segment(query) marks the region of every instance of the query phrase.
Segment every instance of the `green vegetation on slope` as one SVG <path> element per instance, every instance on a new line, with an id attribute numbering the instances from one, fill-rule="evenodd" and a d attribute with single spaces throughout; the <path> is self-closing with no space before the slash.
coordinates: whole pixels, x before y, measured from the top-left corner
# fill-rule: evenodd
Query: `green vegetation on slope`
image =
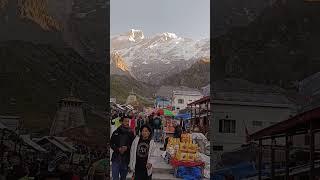
<path id="1" fill-rule="evenodd" d="M 113 97 L 117 98 L 117 102 L 120 103 L 125 103 L 128 96 L 131 91 L 133 90 L 133 92 L 137 94 L 138 98 L 138 101 L 142 103 L 143 105 L 148 106 L 152 105 L 153 101 L 150 101 L 152 98 L 156 88 L 154 86 L 146 84 L 147 83 L 140 82 L 131 77 L 127 76 L 113 75 L 110 78 L 110 97 Z"/>
<path id="2" fill-rule="evenodd" d="M 18 41 L 10 41 L 0 43 L 0 83 L 5 86 L 0 87 L 0 115 L 17 115 L 21 116 L 24 122 L 25 128 L 36 131 L 48 132 L 50 126 L 55 114 L 59 100 L 69 95 L 71 86 L 74 85 L 75 90 L 74 95 L 80 98 L 98 110 L 104 110 L 106 105 L 108 94 L 106 87 L 105 74 L 102 64 L 96 64 L 85 61 L 80 55 L 71 49 L 61 48 L 46 45 L 42 45 Z"/>
<path id="3" fill-rule="evenodd" d="M 188 69 L 181 72 L 173 75 L 163 80 L 161 84 L 163 85 L 180 86 L 184 86 L 192 88 L 198 88 L 198 89 L 205 86 L 210 83 L 210 63 L 201 60 L 194 64 Z"/>

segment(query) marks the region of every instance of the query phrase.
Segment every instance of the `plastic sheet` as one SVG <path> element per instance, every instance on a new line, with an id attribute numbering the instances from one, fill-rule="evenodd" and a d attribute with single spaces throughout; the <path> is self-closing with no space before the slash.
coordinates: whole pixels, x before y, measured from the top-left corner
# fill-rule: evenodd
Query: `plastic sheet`
<path id="1" fill-rule="evenodd" d="M 174 167 L 182 166 L 189 167 L 204 167 L 205 163 L 201 161 L 189 162 L 183 161 L 179 161 L 175 158 L 171 158 L 170 164 Z"/>
<path id="2" fill-rule="evenodd" d="M 185 180 L 200 180 L 202 177 L 201 168 L 197 167 L 187 167 L 181 166 L 179 167 L 178 168 L 177 173 L 177 177 L 182 178 Z"/>

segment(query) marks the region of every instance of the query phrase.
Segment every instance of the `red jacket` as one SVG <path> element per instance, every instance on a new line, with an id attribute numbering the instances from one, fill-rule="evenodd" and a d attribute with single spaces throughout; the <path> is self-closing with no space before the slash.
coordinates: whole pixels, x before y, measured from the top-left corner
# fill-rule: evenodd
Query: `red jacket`
<path id="1" fill-rule="evenodd" d="M 136 121 L 133 117 L 130 122 L 130 127 L 133 132 L 135 131 L 136 123 Z"/>

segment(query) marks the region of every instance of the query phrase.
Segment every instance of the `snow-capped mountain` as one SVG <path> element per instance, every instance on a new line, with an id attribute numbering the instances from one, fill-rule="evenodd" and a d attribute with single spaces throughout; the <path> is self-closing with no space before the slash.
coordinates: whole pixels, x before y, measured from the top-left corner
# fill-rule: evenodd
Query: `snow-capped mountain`
<path id="1" fill-rule="evenodd" d="M 139 80 L 146 82 L 158 83 L 162 79 L 171 75 L 171 74 L 179 72 L 188 68 L 198 60 L 201 58 L 210 56 L 210 43 L 209 38 L 195 41 L 189 38 L 180 37 L 173 33 L 168 32 L 157 34 L 151 37 L 145 37 L 142 31 L 133 29 L 128 32 L 111 37 L 111 45 L 112 53 L 117 52 L 121 57 L 131 73 L 135 77 Z"/>

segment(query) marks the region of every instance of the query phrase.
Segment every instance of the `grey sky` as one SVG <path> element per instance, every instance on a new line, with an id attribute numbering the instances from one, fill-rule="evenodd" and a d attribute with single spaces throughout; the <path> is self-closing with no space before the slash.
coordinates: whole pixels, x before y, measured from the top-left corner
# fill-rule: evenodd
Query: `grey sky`
<path id="1" fill-rule="evenodd" d="M 110 31 L 111 35 L 127 32 L 130 29 L 138 29 L 143 31 L 146 37 L 148 36 L 164 32 L 171 32 L 176 34 L 179 36 L 187 37 L 195 39 L 206 38 L 210 37 L 210 0 L 110 0 L 111 18 Z"/>

